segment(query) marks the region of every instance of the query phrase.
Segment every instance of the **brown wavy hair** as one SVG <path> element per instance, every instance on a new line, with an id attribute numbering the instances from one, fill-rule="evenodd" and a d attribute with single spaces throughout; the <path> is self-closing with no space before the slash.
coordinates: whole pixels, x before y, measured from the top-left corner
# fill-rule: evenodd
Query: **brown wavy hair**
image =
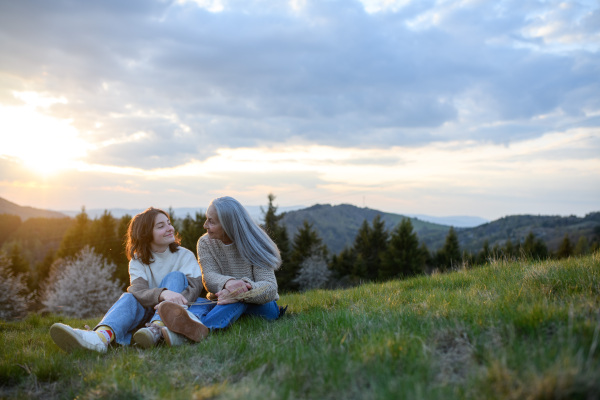
<path id="1" fill-rule="evenodd" d="M 154 220 L 159 213 L 163 214 L 169 219 L 169 215 L 164 211 L 150 206 L 149 208 L 133 217 L 128 226 L 126 241 L 126 253 L 128 260 L 135 259 L 139 259 L 143 264 L 150 265 L 153 261 L 151 251 L 151 244 L 153 240 L 153 236 Z M 177 251 L 180 245 L 180 236 L 175 232 L 175 241 L 169 244 L 169 250 L 173 253 Z"/>

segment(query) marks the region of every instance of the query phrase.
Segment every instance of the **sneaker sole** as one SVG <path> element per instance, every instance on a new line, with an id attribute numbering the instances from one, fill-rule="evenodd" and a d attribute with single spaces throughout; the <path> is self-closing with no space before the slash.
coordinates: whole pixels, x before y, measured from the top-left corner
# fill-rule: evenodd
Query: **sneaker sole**
<path id="1" fill-rule="evenodd" d="M 200 323 L 191 319 L 186 310 L 182 307 L 174 303 L 164 302 L 158 306 L 158 312 L 164 324 L 172 331 L 180 334 L 195 342 L 200 342 L 208 335 L 209 329 Z"/>
<path id="2" fill-rule="evenodd" d="M 138 330 L 133 336 L 132 338 L 135 344 L 145 349 L 147 349 L 151 348 L 155 346 L 155 343 L 152 336 Z"/>
<path id="3" fill-rule="evenodd" d="M 72 328 L 64 324 L 60 323 L 56 323 L 51 326 L 50 331 L 51 337 L 58 347 L 67 352 L 71 352 L 75 350 L 81 349 L 95 351 L 102 353 L 106 353 L 106 349 L 101 349 L 97 348 L 91 349 L 87 347 L 85 342 L 77 335 L 73 333 Z"/>

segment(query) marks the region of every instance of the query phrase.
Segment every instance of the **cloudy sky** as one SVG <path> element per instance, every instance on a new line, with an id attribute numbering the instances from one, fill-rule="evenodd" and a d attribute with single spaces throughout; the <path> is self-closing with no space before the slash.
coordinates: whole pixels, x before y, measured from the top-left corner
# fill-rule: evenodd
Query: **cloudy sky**
<path id="1" fill-rule="evenodd" d="M 468 215 L 494 219 L 513 214 L 583 215 L 600 209 L 600 1 L 356 0 L 80 0 L 0 1 L 0 197 L 21 205 L 60 210 L 87 208 L 205 207 L 212 198 L 229 194 L 247 205 L 265 205 L 268 193 L 275 193 L 278 206 L 348 203 L 403 214 Z"/>

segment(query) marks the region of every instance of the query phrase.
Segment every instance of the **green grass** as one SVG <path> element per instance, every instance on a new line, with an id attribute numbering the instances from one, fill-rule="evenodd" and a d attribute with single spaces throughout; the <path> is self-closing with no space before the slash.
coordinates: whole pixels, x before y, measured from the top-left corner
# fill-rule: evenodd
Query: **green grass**
<path id="1" fill-rule="evenodd" d="M 280 303 L 289 305 L 288 314 L 281 320 L 270 322 L 249 318 L 240 320 L 229 330 L 212 335 L 202 343 L 174 348 L 162 346 L 149 350 L 126 347 L 113 348 L 106 355 L 84 352 L 64 353 L 54 345 L 47 332 L 51 324 L 60 321 L 79 327 L 96 324 L 97 320 L 76 320 L 53 316 L 32 315 L 23 321 L 1 323 L 0 397 L 7 398 L 228 399 L 600 399 L 600 253 L 592 256 L 559 261 L 494 262 L 484 267 L 445 274 L 379 284 L 366 284 L 349 290 L 309 292 L 282 296 Z"/>

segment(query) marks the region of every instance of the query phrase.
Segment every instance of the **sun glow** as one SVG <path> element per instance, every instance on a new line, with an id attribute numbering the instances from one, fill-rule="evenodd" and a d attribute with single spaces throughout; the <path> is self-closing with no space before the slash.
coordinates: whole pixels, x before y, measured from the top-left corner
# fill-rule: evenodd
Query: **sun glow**
<path id="1" fill-rule="evenodd" d="M 43 113 L 42 110 L 56 103 L 67 103 L 66 99 L 47 98 L 31 92 L 14 93 L 15 97 L 23 101 L 26 105 L 16 106 L 10 106 L 0 105 L 0 122 L 2 141 L 0 156 L 14 157 L 22 160 L 25 165 L 39 173 L 47 175 L 72 166 L 86 155 L 86 144 L 80 137 L 79 132 L 71 124 L 70 120 L 58 119 Z"/>

